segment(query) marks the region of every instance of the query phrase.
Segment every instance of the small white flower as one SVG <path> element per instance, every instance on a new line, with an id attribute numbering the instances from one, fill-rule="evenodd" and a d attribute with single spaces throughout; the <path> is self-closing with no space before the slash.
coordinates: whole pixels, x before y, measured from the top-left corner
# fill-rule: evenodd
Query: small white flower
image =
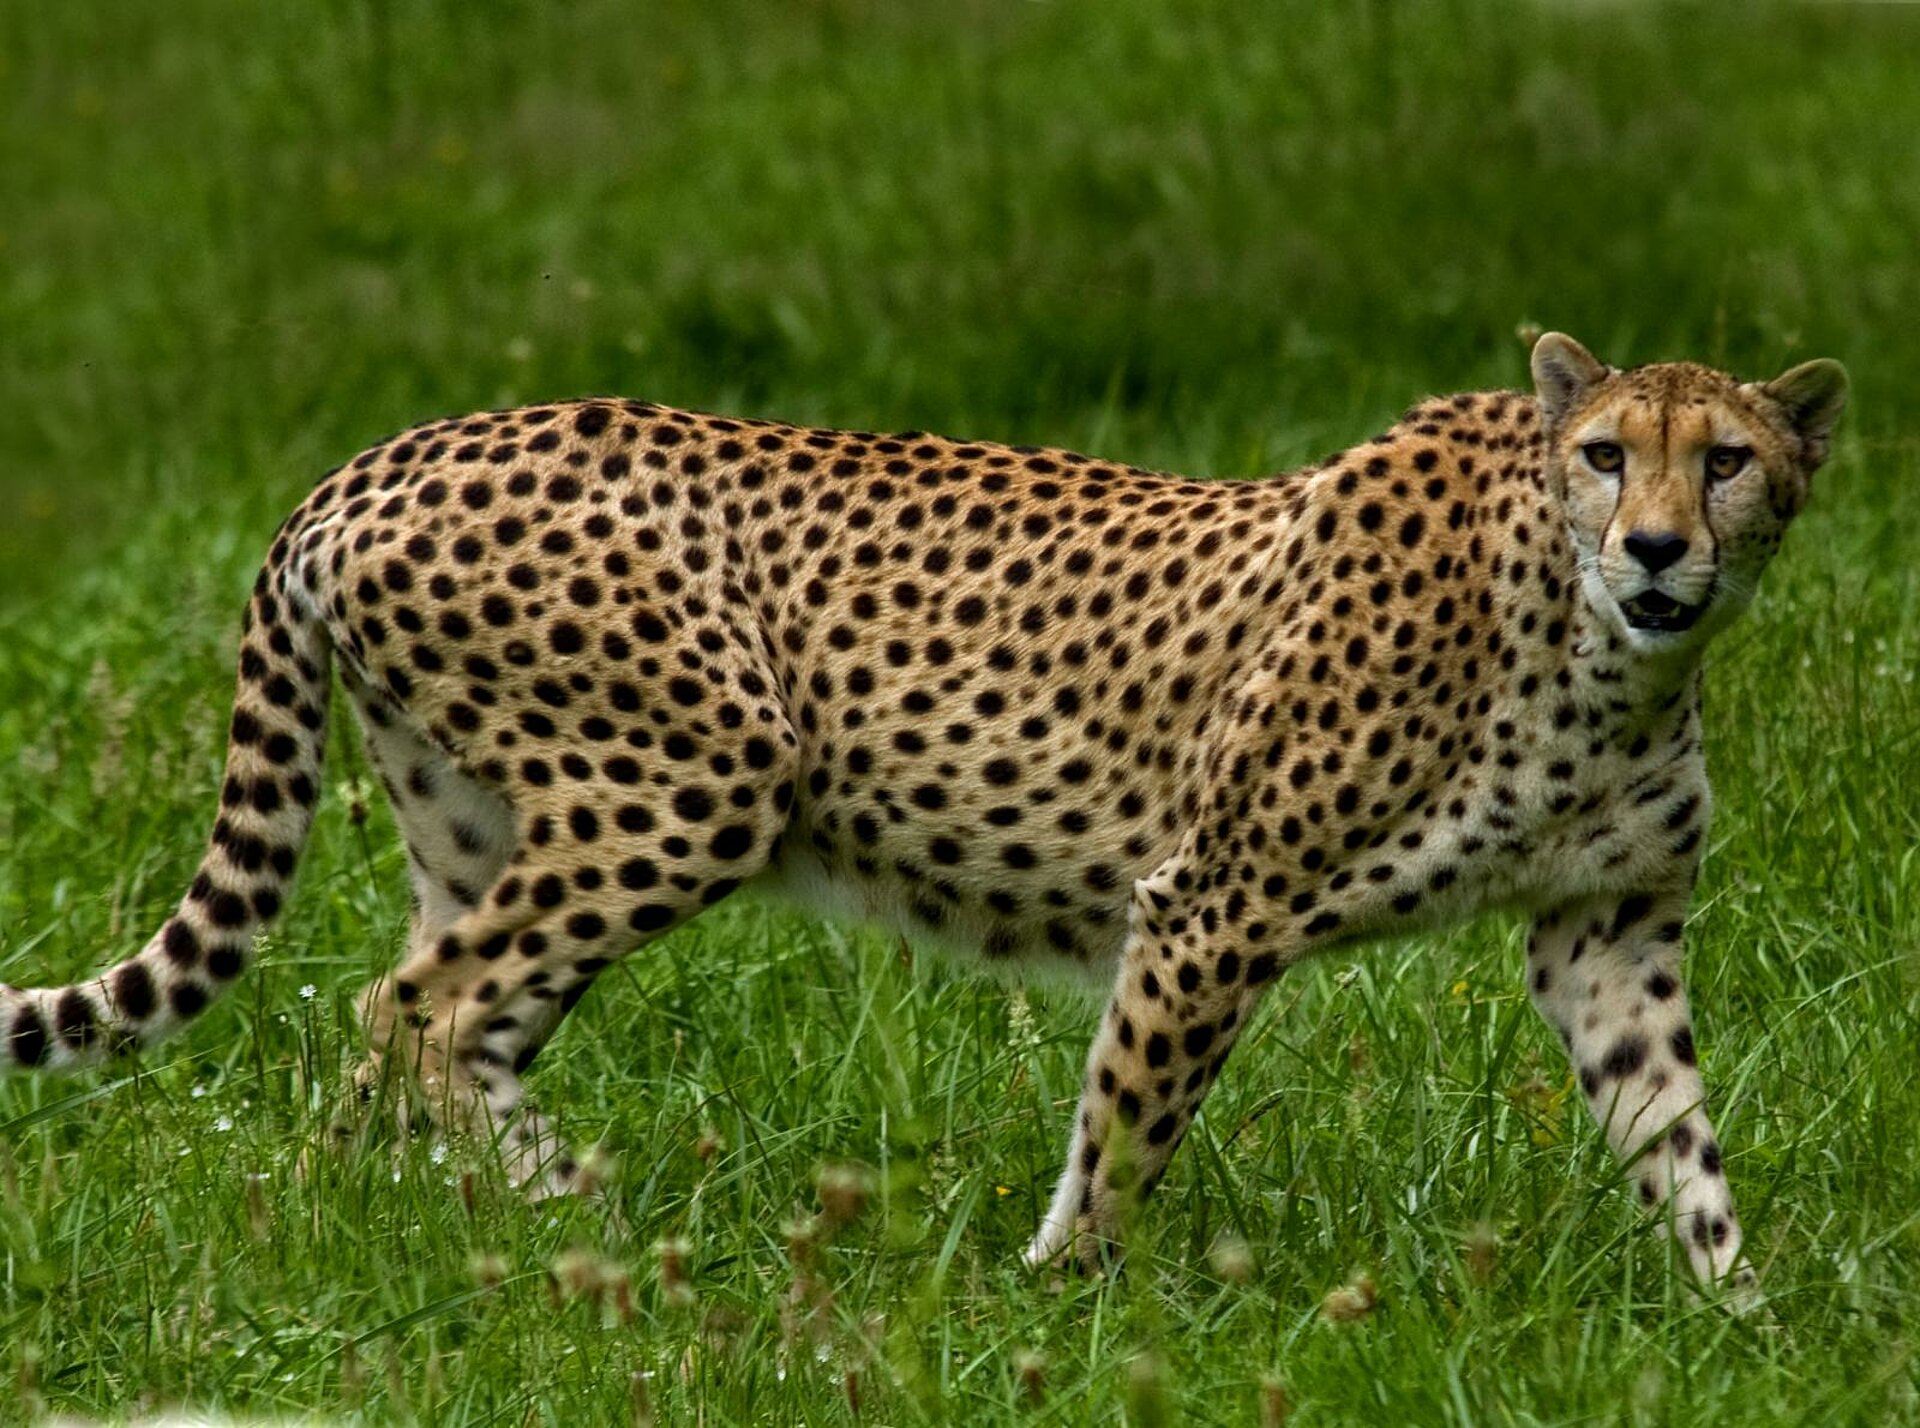
<path id="1" fill-rule="evenodd" d="M 309 1001 L 313 1000 L 317 993 L 317 985 L 309 983 L 304 985 L 300 988 L 298 993 L 302 1000 Z"/>
<path id="2" fill-rule="evenodd" d="M 430 1152 L 430 1162 L 437 1166 L 444 1163 L 448 1154 L 448 1149 L 445 1142 L 434 1144 Z"/>
<path id="3" fill-rule="evenodd" d="M 367 803 L 373 796 L 372 784 L 364 777 L 342 779 L 336 783 L 335 799 L 342 804 Z"/>
<path id="4" fill-rule="evenodd" d="M 1010 993 L 1008 1002 L 1009 1028 L 1012 1044 L 1032 1049 L 1040 1044 L 1040 1038 L 1032 1011 L 1024 990 L 1017 988 Z"/>
<path id="5" fill-rule="evenodd" d="M 231 1116 L 223 1114 L 217 1118 L 214 1124 L 215 1130 L 222 1133 L 232 1131 L 234 1123 Z"/>
<path id="6" fill-rule="evenodd" d="M 205 1097 L 208 1093 L 208 1087 L 203 1084 L 197 1084 L 192 1087 L 190 1094 L 192 1098 L 197 1099 Z"/>

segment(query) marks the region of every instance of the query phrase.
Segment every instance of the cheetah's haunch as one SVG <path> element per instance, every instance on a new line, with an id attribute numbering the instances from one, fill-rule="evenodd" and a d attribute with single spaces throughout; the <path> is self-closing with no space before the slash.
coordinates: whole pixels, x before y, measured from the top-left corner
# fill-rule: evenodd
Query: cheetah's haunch
<path id="1" fill-rule="evenodd" d="M 1532 914 L 1528 983 L 1645 1201 L 1667 1206 L 1702 1279 L 1751 1281 L 1695 1063 L 1679 946 L 1710 809 L 1699 716 L 1699 651 L 1740 609 L 1803 500 L 1847 395 L 1843 369 L 1818 361 L 1757 385 L 1686 363 L 1614 371 L 1557 333 L 1534 349 L 1535 396 L 1483 392 L 1427 402 L 1382 436 L 1302 471 L 1263 480 L 1201 483 L 1049 450 L 796 428 L 596 399 L 417 427 L 330 474 L 281 528 L 247 605 L 225 782 L 210 847 L 182 905 L 145 949 L 95 981 L 47 991 L 0 988 L 0 1063 L 69 1066 L 166 1035 L 231 986 L 291 879 L 317 797 L 332 667 L 355 707 L 406 838 L 417 901 L 407 959 L 365 999 L 370 1040 L 481 1124 L 505 1123 L 520 1178 L 571 1173 L 521 1096 L 520 1075 L 600 969 L 754 879 L 831 892 L 853 911 L 976 948 L 989 960 L 1080 964 L 1111 980 L 1060 1185 L 1027 1258 L 1098 1261 L 1131 1203 L 1155 1186 L 1266 984 L 1309 952 L 1452 921 L 1497 903 Z"/>

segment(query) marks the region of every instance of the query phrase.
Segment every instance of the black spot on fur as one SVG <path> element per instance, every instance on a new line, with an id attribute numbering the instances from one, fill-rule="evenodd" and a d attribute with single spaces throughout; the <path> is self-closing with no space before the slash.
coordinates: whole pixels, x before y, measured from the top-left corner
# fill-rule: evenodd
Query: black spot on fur
<path id="1" fill-rule="evenodd" d="M 14 1061 L 25 1066 L 38 1066 L 45 1061 L 48 1051 L 47 1029 L 41 1015 L 35 1008 L 29 1006 L 19 1009 L 9 1030 L 9 1046 Z"/>
<path id="2" fill-rule="evenodd" d="M 143 1020 L 152 1015 L 157 1005 L 157 995 L 152 976 L 141 962 L 128 962 L 114 976 L 111 983 L 114 1002 L 122 1016 L 135 1021 Z"/>

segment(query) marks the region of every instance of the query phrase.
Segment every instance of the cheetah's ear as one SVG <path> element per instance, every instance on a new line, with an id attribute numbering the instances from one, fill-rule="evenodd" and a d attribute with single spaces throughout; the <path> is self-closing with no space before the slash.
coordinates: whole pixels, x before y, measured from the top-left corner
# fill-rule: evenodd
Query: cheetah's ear
<path id="1" fill-rule="evenodd" d="M 1532 349 L 1531 372 L 1547 425 L 1555 426 L 1577 406 L 1586 392 L 1609 374 L 1609 369 L 1573 338 L 1558 332 L 1547 332 L 1539 338 Z"/>
<path id="2" fill-rule="evenodd" d="M 1818 467 L 1827 457 L 1831 434 L 1848 401 L 1849 379 L 1846 369 L 1833 359 L 1817 359 L 1797 365 L 1771 381 L 1758 386 L 1757 391 L 1778 406 L 1800 438 L 1809 467 Z"/>

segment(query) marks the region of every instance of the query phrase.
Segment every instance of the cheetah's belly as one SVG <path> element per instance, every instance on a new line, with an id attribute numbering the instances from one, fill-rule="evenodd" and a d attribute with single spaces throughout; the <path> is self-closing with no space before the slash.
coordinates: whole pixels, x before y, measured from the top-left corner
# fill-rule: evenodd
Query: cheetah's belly
<path id="1" fill-rule="evenodd" d="M 1048 909 L 1044 889 L 991 889 L 987 895 L 1017 896 L 1019 906 L 1034 903 L 1031 914 L 997 915 L 975 886 L 945 892 L 924 882 L 831 864 L 812 849 L 803 833 L 788 837 L 777 859 L 747 884 L 754 891 L 843 924 L 868 925 L 896 933 L 909 943 L 970 964 L 1018 976 L 1036 974 L 1062 976 L 1095 989 L 1110 985 L 1124 947 L 1130 882 L 1115 888 L 1105 902 L 1081 904 L 1072 910 Z"/>

